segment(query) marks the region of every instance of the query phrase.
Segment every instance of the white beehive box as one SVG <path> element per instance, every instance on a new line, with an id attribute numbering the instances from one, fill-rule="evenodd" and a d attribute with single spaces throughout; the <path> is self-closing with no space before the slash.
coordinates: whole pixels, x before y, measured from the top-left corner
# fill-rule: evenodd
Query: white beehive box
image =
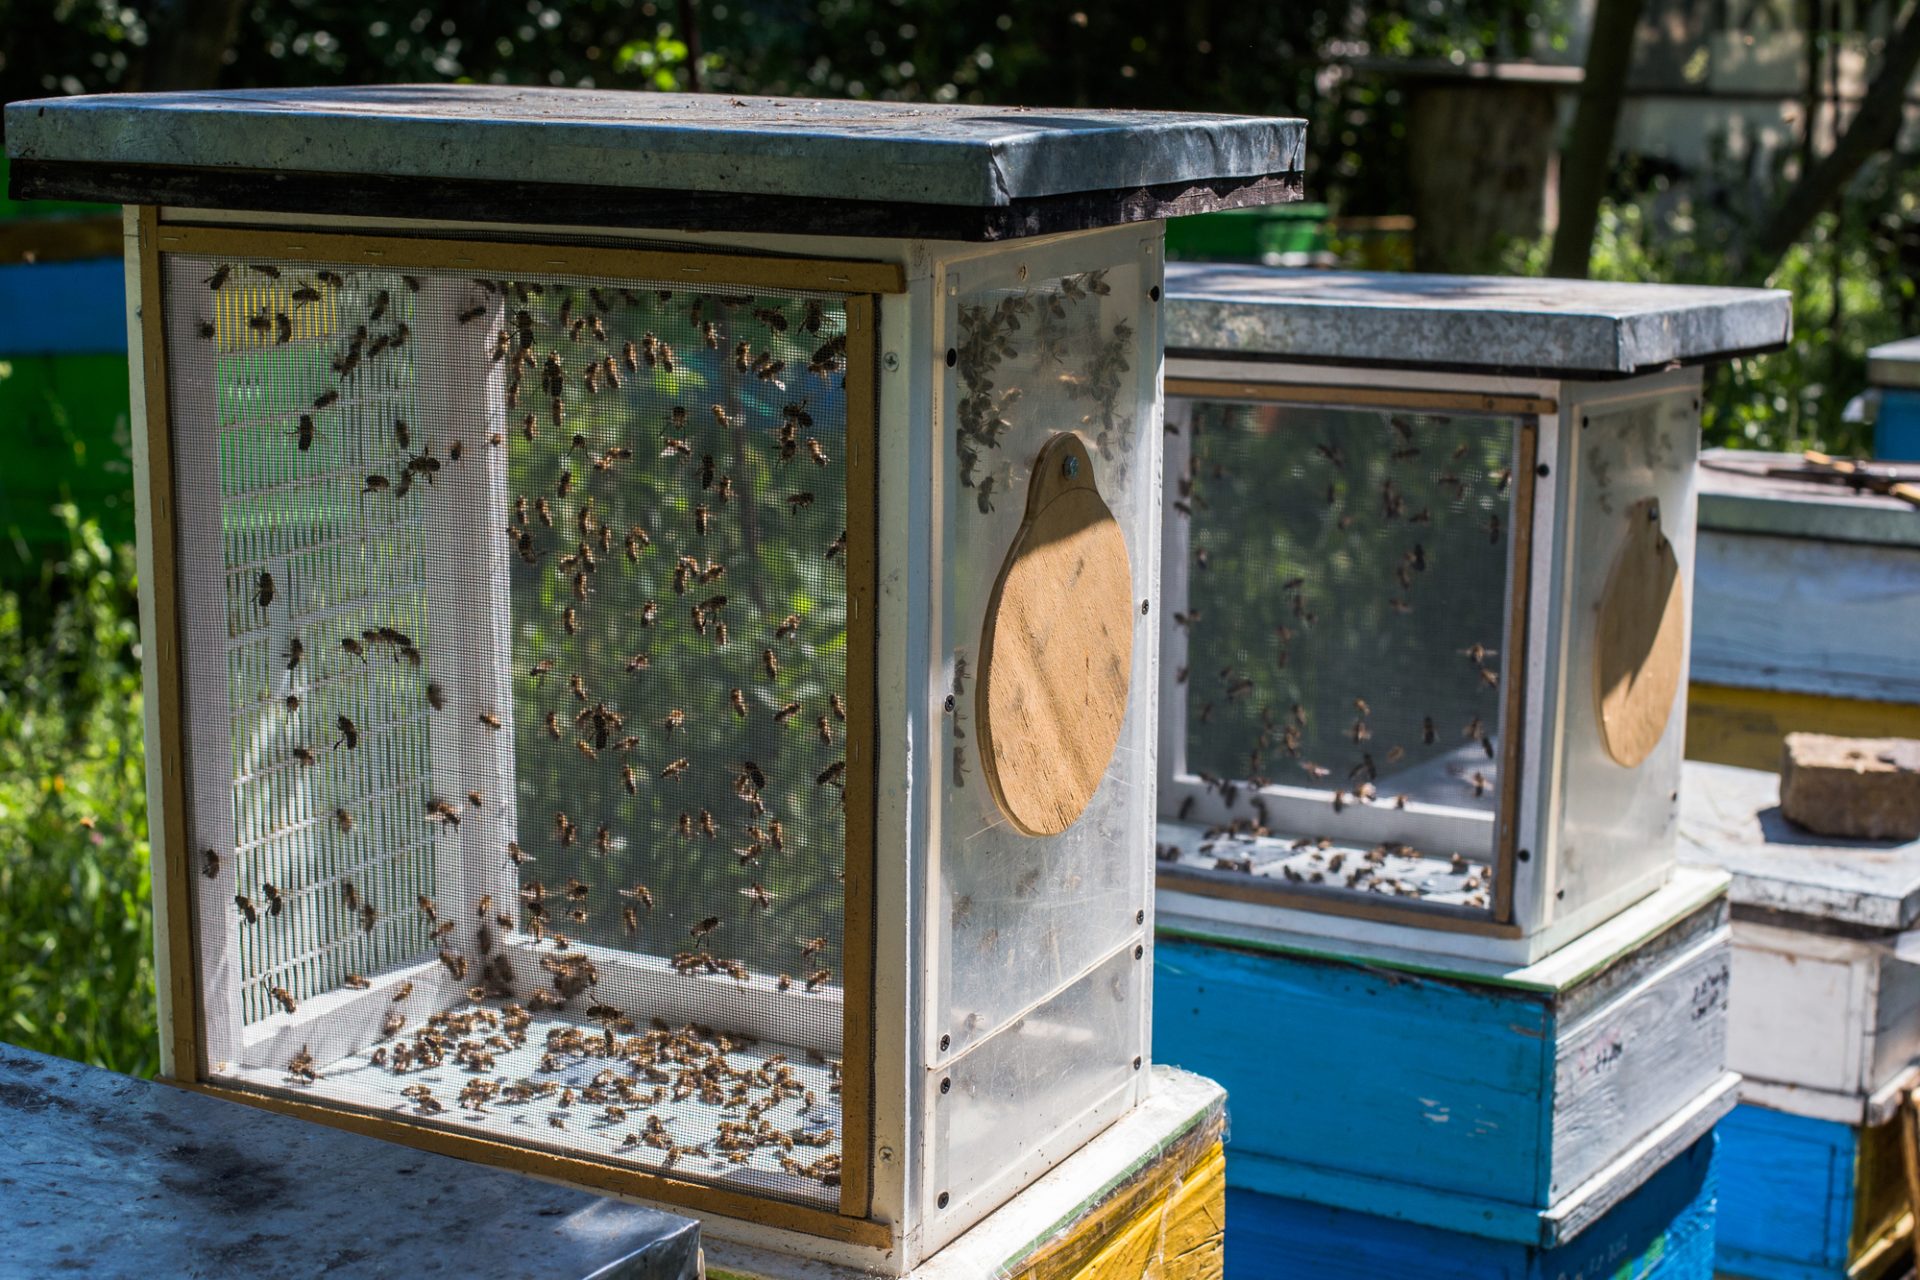
<path id="1" fill-rule="evenodd" d="M 1148 1073 L 1162 216 L 1298 194 L 1299 121 L 405 86 L 391 89 L 66 99 L 8 107 L 15 193 L 122 200 L 128 212 L 155 874 L 169 1077 L 341 1124 L 701 1212 L 709 1234 L 904 1273 L 1138 1104 Z M 1075 645 L 1102 660 L 1099 680 L 1063 680 L 1051 661 Z"/>
<path id="2" fill-rule="evenodd" d="M 1163 557 L 1160 908 L 1163 926 L 1307 935 L 1502 964 L 1528 964 L 1660 886 L 1674 865 L 1702 362 L 1779 346 L 1789 333 L 1785 293 L 1572 282 L 1324 273 L 1178 265 L 1168 270 L 1168 484 Z"/>

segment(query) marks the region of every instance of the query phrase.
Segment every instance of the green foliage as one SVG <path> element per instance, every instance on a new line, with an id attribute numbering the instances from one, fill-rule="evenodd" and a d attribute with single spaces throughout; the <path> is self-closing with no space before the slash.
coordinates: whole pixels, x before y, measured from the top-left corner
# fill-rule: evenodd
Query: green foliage
<path id="1" fill-rule="evenodd" d="M 0 1037 L 23 1046 L 146 1076 L 158 1067 L 133 551 L 107 545 L 97 526 L 66 505 L 58 512 L 69 534 L 68 550 L 32 588 L 0 592 Z"/>
<path id="2" fill-rule="evenodd" d="M 1846 456 L 1870 453 L 1871 428 L 1842 418 L 1848 401 L 1866 389 L 1866 350 L 1912 333 L 1920 315 L 1910 263 L 1915 251 L 1910 223 L 1920 198 L 1897 183 L 1884 191 L 1876 181 L 1844 201 L 1840 212 L 1823 215 L 1809 236 L 1790 250 L 1766 283 L 1792 293 L 1794 334 L 1789 347 L 1775 354 L 1726 361 L 1709 372 L 1703 414 L 1704 445 L 1791 452 L 1811 448 Z M 1741 282 L 1734 249 L 1742 242 L 1742 214 L 1721 205 L 1703 207 L 1655 182 L 1646 194 L 1603 204 L 1590 269 L 1593 279 L 1721 285 Z M 1523 274 L 1544 274 L 1551 244 L 1544 240 L 1516 249 L 1508 266 Z"/>

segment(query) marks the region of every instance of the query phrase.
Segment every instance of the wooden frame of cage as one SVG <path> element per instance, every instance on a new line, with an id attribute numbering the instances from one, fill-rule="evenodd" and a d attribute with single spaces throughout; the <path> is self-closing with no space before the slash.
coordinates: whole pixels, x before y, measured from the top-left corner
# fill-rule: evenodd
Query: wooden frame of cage
<path id="1" fill-rule="evenodd" d="M 1487 909 L 1364 898 L 1358 895 L 1292 889 L 1286 882 L 1194 867 L 1156 866 L 1156 881 L 1169 890 L 1205 897 L 1438 930 L 1505 938 L 1521 937 L 1525 930 L 1515 919 L 1515 885 L 1519 856 L 1519 795 L 1528 681 L 1527 663 L 1511 664 L 1502 709 L 1501 790 L 1493 821 L 1493 893 Z M 1469 412 L 1515 418 L 1517 424 L 1508 559 L 1507 652 L 1527 653 L 1541 416 L 1556 415 L 1560 406 L 1553 397 L 1437 388 L 1400 388 L 1308 382 L 1258 382 L 1195 377 L 1167 377 L 1163 390 L 1168 400 L 1179 399 L 1337 408 L 1398 409 L 1417 412 Z M 1170 619 L 1175 606 L 1169 601 L 1161 616 Z"/>
<path id="2" fill-rule="evenodd" d="M 149 805 L 159 813 L 152 835 L 157 940 L 163 1001 L 162 1075 L 197 1091 L 429 1150 L 610 1192 L 855 1245 L 885 1248 L 893 1243 L 892 1227 L 872 1218 L 877 719 L 878 295 L 905 292 L 905 272 L 896 264 L 860 261 L 166 224 L 149 204 L 129 211 L 129 273 L 135 275 L 140 362 L 132 395 L 145 424 L 135 431 L 136 499 L 141 506 L 143 642 L 149 646 Z M 581 274 L 831 293 L 843 296 L 847 321 L 847 711 L 845 911 L 842 927 L 842 1166 L 837 1211 L 407 1120 L 398 1120 L 341 1102 L 321 1103 L 210 1082 L 199 977 L 194 875 L 186 832 L 187 809 L 185 692 L 162 255 L 173 252 L 430 269 Z"/>

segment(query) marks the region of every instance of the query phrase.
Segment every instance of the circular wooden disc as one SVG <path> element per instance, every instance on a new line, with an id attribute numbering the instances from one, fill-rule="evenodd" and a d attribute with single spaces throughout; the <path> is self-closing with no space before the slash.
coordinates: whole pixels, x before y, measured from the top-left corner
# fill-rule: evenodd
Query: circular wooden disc
<path id="1" fill-rule="evenodd" d="M 1594 662 L 1602 738 L 1608 754 L 1623 767 L 1633 768 L 1645 760 L 1662 738 L 1672 712 L 1683 666 L 1684 598 L 1674 548 L 1661 530 L 1657 503 L 1650 499 L 1638 503 L 1628 514 L 1629 530 L 1609 576 L 1599 607 Z"/>
<path id="2" fill-rule="evenodd" d="M 1015 536 L 986 611 L 977 694 L 982 769 L 997 804 L 1015 828 L 1028 836 L 1055 835 L 1067 829 L 1085 809 L 1105 775 L 1122 727 L 1130 684 L 1135 610 L 1126 545 L 1119 526 L 1092 482 L 1092 464 L 1077 436 L 1056 435 L 1037 456 L 1025 519 Z"/>

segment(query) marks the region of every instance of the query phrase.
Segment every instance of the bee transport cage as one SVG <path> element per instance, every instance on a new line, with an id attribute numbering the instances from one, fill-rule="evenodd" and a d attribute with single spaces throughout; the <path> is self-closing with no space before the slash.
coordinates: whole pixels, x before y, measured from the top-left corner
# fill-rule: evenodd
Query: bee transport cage
<path id="1" fill-rule="evenodd" d="M 227 1096 L 701 1213 L 708 1235 L 903 1274 L 1131 1113 L 1147 1098 L 1158 543 L 1162 217 L 1298 198 L 1299 121 L 450 87 L 114 96 L 9 105 L 14 194 L 120 200 L 126 214 L 165 1075 Z"/>
<path id="2" fill-rule="evenodd" d="M 1168 270 L 1168 448 L 1163 572 L 1159 878 L 1162 926 L 1317 937 L 1510 966 L 1531 963 L 1665 884 L 1673 866 L 1683 732 L 1701 363 L 1780 347 L 1790 331 L 1784 292 L 1462 277 L 1369 275 L 1176 264 Z"/>

